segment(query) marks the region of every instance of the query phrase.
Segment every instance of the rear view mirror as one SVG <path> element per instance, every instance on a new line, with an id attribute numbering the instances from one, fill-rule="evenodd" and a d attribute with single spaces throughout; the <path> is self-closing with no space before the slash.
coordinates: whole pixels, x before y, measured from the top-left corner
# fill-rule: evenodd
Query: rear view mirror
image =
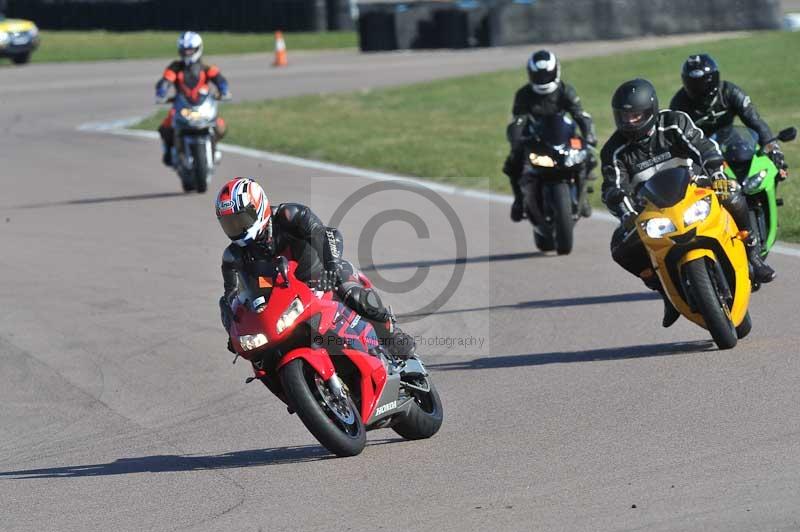
<path id="1" fill-rule="evenodd" d="M 282 285 L 288 286 L 289 282 L 288 273 L 289 267 L 287 258 L 285 256 L 281 256 L 277 258 L 276 264 L 276 268 L 277 274 L 283 277 Z M 277 277 L 276 280 L 277 283 Z"/>
<path id="2" fill-rule="evenodd" d="M 783 142 L 787 142 L 792 141 L 796 138 L 797 134 L 797 129 L 794 127 L 789 127 L 779 132 L 778 139 Z"/>

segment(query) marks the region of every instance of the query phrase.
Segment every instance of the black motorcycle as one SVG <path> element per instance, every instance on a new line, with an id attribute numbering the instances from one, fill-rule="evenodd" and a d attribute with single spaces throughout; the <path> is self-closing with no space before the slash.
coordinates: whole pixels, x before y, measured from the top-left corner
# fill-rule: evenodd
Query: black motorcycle
<path id="1" fill-rule="evenodd" d="M 555 251 L 560 255 L 572 252 L 574 225 L 581 215 L 587 216 L 591 213 L 586 196 L 591 190 L 587 185 L 591 153 L 585 141 L 577 135 L 575 123 L 567 115 L 558 114 L 543 118 L 530 120 L 525 144 L 527 148 L 524 168 L 520 182 L 524 197 L 527 216 L 534 228 L 534 243 L 540 251 Z"/>

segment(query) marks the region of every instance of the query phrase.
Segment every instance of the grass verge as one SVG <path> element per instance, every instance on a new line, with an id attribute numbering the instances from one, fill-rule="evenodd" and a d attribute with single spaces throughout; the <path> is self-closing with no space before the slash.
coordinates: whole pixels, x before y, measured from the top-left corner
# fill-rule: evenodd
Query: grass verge
<path id="1" fill-rule="evenodd" d="M 32 55 L 32 62 L 88 61 L 176 57 L 176 42 L 179 32 L 153 31 L 140 32 L 72 31 L 41 31 L 41 47 Z M 203 32 L 204 45 L 206 53 L 215 55 L 260 52 L 270 52 L 274 50 L 274 35 L 270 33 L 251 34 L 243 33 Z M 284 34 L 289 50 L 310 50 L 352 48 L 357 47 L 357 35 L 353 32 L 301 32 Z M 0 58 L 0 64 L 10 64 L 9 60 Z"/>
<path id="2" fill-rule="evenodd" d="M 493 190 L 508 191 L 507 179 L 499 171 L 508 149 L 504 134 L 514 92 L 524 81 L 524 71 L 520 69 L 381 90 L 329 95 L 318 95 L 225 106 L 223 113 L 231 127 L 227 142 L 294 155 L 399 173 L 468 186 L 489 182 Z M 564 79 L 575 85 L 586 109 L 594 116 L 601 142 L 614 130 L 609 98 L 619 83 L 636 76 L 650 79 L 659 91 L 662 106 L 666 106 L 680 84 L 679 68 L 688 55 L 702 51 L 712 54 L 720 63 L 724 78 L 736 82 L 750 94 L 761 113 L 774 130 L 800 123 L 800 91 L 796 82 L 800 77 L 800 62 L 789 60 L 784 51 L 800 48 L 800 33 L 762 32 L 749 37 L 650 51 L 568 61 L 563 65 Z M 781 239 L 800 241 L 800 141 L 784 145 L 787 158 L 796 175 L 781 185 L 780 195 L 786 199 L 786 206 L 781 209 Z M 161 117 L 153 117 L 137 127 L 154 128 Z"/>

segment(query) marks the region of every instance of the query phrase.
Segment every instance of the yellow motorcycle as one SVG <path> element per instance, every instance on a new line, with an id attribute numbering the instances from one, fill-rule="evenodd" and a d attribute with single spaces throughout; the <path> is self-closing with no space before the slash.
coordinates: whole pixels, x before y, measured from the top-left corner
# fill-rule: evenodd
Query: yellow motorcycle
<path id="1" fill-rule="evenodd" d="M 751 322 L 748 310 L 751 291 L 749 264 L 744 243 L 748 233 L 738 229 L 732 217 L 719 202 L 714 190 L 697 186 L 688 168 L 671 168 L 658 173 L 644 183 L 636 195 L 644 204 L 644 208 L 636 219 L 636 229 L 650 257 L 654 269 L 643 272 L 642 276 L 657 275 L 670 301 L 683 316 L 709 331 L 719 349 L 731 349 L 750 332 Z"/>

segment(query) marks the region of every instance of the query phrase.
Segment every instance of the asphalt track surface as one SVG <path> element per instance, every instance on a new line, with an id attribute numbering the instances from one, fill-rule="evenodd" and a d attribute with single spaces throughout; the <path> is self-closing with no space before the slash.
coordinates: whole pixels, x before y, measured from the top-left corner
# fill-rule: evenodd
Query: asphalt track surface
<path id="1" fill-rule="evenodd" d="M 439 434 L 429 441 L 405 442 L 388 430 L 372 432 L 363 455 L 350 459 L 333 459 L 260 383 L 246 384 L 247 364 L 231 365 L 215 304 L 221 289 L 219 258 L 226 241 L 212 214 L 212 195 L 182 195 L 176 177 L 161 166 L 154 141 L 75 131 L 82 122 L 122 119 L 151 111 L 150 90 L 163 61 L 0 68 L 0 183 L 0 376 L 0 530 L 575 530 L 797 530 L 800 526 L 800 398 L 796 298 L 800 272 L 797 257 L 773 256 L 780 278 L 755 296 L 752 307 L 754 332 L 733 351 L 716 352 L 705 332 L 683 320 L 667 331 L 660 327 L 661 303 L 610 261 L 607 245 L 613 225 L 597 219 L 578 223 L 576 252 L 565 258 L 533 253 L 529 226 L 507 222 L 507 205 L 458 196 L 441 195 L 457 216 L 455 223 L 415 191 L 379 191 L 360 202 L 341 222 L 348 254 L 392 281 L 408 280 L 419 266 L 426 268 L 424 282 L 408 293 L 385 294 L 419 340 L 445 404 L 445 422 Z M 293 55 L 289 70 L 269 71 L 267 56 L 228 58 L 222 64 L 239 99 L 385 85 L 522 64 L 527 49 L 358 56 L 349 52 Z M 228 154 L 211 188 L 232 174 L 261 176 L 274 202 L 302 200 L 328 219 L 345 198 L 373 181 Z M 393 221 L 377 229 L 378 245 L 358 258 L 372 216 L 397 207 L 419 215 L 427 226 L 420 238 L 406 222 Z M 408 316 L 437 296 L 461 265 L 465 270 L 455 293 L 433 315 Z M 659 43 L 652 41 L 556 47 L 564 56 Z M 464 226 L 467 250 L 459 256 L 451 227 Z"/>

